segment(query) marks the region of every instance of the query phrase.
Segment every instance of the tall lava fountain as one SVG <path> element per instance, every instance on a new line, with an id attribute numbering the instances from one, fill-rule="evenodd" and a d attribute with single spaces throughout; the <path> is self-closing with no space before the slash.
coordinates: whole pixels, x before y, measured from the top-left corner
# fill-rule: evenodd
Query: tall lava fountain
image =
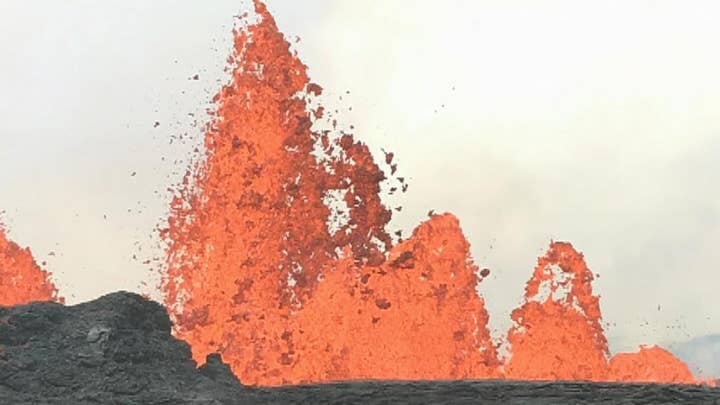
<path id="1" fill-rule="evenodd" d="M 512 355 L 503 365 L 488 331 L 488 315 L 475 288 L 484 275 L 469 257 L 469 245 L 456 218 L 450 214 L 434 215 L 416 228 L 410 238 L 394 245 L 386 229 L 392 212 L 380 202 L 380 185 L 387 179 L 366 146 L 341 131 L 313 131 L 313 124 L 324 118 L 323 106 L 312 107 L 323 88 L 310 82 L 304 64 L 295 56 L 263 3 L 254 1 L 259 22 L 235 31 L 231 81 L 216 95 L 217 111 L 204 137 L 205 155 L 188 171 L 172 205 L 167 229 L 161 233 L 168 246 L 167 268 L 162 287 L 176 325 L 176 335 L 192 344 L 194 358 L 201 362 L 208 353 L 219 351 L 244 383 L 265 385 L 357 379 L 445 379 L 506 377 L 524 379 L 624 380 L 694 382 L 687 367 L 661 348 L 645 348 L 636 354 L 622 354 L 611 360 L 600 322 L 599 298 L 591 292 L 593 276 L 581 255 L 567 243 L 553 243 L 528 283 L 525 303 L 511 314 L 516 325 L 508 334 Z"/>
<path id="2" fill-rule="evenodd" d="M 380 201 L 380 183 L 386 179 L 367 148 L 348 134 L 312 131 L 311 125 L 323 116 L 322 106 L 312 111 L 309 103 L 323 90 L 309 81 L 305 67 L 293 53 L 265 6 L 258 2 L 255 7 L 262 20 L 235 35 L 232 81 L 217 95 L 218 113 L 205 135 L 206 158 L 188 173 L 179 194 L 173 202 L 169 225 L 163 235 L 168 242 L 168 268 L 164 283 L 166 302 L 176 317 L 178 336 L 191 343 L 196 360 L 204 359 L 207 353 L 219 351 L 245 383 L 275 384 L 358 378 L 424 378 L 497 376 L 498 362 L 487 328 L 487 316 L 481 299 L 475 294 L 477 268 L 469 261 L 468 244 L 452 216 L 437 217 L 418 228 L 412 238 L 394 247 L 385 228 L 392 214 Z M 416 362 L 419 351 L 427 357 L 424 363 Z"/>

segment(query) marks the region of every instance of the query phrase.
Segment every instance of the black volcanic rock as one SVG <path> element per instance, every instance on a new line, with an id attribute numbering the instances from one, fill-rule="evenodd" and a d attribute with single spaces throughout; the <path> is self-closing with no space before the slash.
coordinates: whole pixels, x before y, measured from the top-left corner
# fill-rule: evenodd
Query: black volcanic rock
<path id="1" fill-rule="evenodd" d="M 161 305 L 131 293 L 113 293 L 90 302 L 70 307 L 48 302 L 33 303 L 28 305 L 0 309 L 0 404 L 40 403 L 75 404 L 87 403 L 100 404 L 222 404 L 231 402 L 243 388 L 217 356 L 212 358 L 208 366 L 220 370 L 215 372 L 200 372 L 191 358 L 189 345 L 170 336 L 171 324 L 165 310 Z"/>
<path id="2" fill-rule="evenodd" d="M 91 302 L 69 307 L 53 303 L 38 303 L 8 308 L 0 307 L 0 405 L 111 404 L 135 405 L 288 404 L 602 404 L 720 404 L 720 389 L 696 386 L 562 382 L 475 381 L 356 382 L 273 388 L 243 387 L 216 353 L 209 355 L 206 364 L 197 369 L 187 344 L 170 336 L 171 324 L 164 307 L 134 294 L 121 292 L 107 295 Z"/>

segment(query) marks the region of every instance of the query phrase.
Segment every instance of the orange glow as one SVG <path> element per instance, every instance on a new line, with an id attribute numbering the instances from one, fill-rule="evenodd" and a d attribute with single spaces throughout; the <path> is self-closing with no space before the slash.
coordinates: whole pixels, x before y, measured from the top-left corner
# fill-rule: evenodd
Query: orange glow
<path id="1" fill-rule="evenodd" d="M 469 255 L 469 245 L 456 218 L 450 214 L 434 215 L 416 228 L 411 238 L 393 245 L 386 228 L 392 213 L 381 203 L 380 188 L 387 179 L 366 146 L 341 131 L 317 131 L 311 128 L 324 118 L 323 106 L 311 107 L 323 88 L 310 82 L 304 64 L 294 55 L 263 3 L 254 1 L 260 21 L 236 32 L 231 65 L 233 78 L 216 96 L 217 111 L 204 136 L 204 156 L 188 171 L 172 205 L 167 227 L 160 234 L 167 243 L 167 267 L 162 284 L 166 304 L 176 325 L 175 334 L 191 344 L 194 358 L 200 364 L 210 352 L 219 352 L 244 384 L 272 385 L 359 379 L 422 379 L 505 378 L 543 380 L 694 382 L 685 365 L 662 349 L 643 349 L 637 354 L 621 354 L 610 360 L 601 322 L 599 299 L 592 291 L 593 276 L 582 256 L 568 243 L 554 242 L 539 262 L 526 288 L 525 302 L 511 314 L 516 325 L 507 334 L 512 356 L 502 365 L 488 331 L 488 314 L 475 288 L 488 271 L 479 272 Z M 385 162 L 395 174 L 391 152 Z"/>
<path id="2" fill-rule="evenodd" d="M 39 267 L 33 258 L 29 248 L 22 248 L 15 243 L 7 239 L 4 228 L 0 223 L 0 306 L 20 305 L 35 301 L 54 301 L 63 302 L 62 298 L 58 297 L 58 291 L 49 279 L 49 273 Z"/>

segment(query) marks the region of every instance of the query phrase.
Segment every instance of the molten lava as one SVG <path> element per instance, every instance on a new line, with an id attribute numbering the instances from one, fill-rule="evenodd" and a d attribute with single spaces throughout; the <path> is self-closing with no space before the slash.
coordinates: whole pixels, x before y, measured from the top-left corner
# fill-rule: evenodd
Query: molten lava
<path id="1" fill-rule="evenodd" d="M 216 95 L 217 111 L 204 136 L 205 154 L 189 170 L 172 204 L 167 228 L 160 234 L 167 243 L 167 266 L 162 285 L 166 303 L 176 324 L 175 334 L 191 344 L 194 357 L 200 364 L 210 352 L 219 352 L 244 383 L 266 385 L 358 379 L 437 379 L 505 377 L 517 379 L 548 379 L 692 382 L 686 366 L 662 349 L 642 349 L 639 353 L 618 355 L 608 362 L 608 348 L 600 322 L 599 298 L 592 291 L 593 276 L 581 256 L 569 243 L 552 243 L 527 285 L 525 303 L 511 314 L 516 324 L 508 336 L 512 356 L 501 365 L 487 326 L 489 317 L 475 288 L 481 280 L 456 217 L 449 214 L 433 216 L 418 227 L 410 238 L 393 246 L 386 229 L 392 213 L 381 203 L 380 188 L 386 177 L 366 147 L 341 131 L 317 131 L 312 126 L 323 119 L 323 107 L 311 107 L 323 89 L 309 81 L 306 68 L 295 56 L 263 3 L 254 1 L 259 22 L 235 31 L 231 81 Z M 387 153 L 385 163 L 390 164 L 393 156 Z"/>
<path id="2" fill-rule="evenodd" d="M 511 314 L 515 326 L 507 333 L 512 355 L 505 366 L 505 377 L 516 379 L 547 380 L 578 380 L 601 381 L 691 383 L 696 381 L 686 365 L 667 351 L 658 347 L 642 348 L 636 353 L 618 353 L 609 360 L 608 345 L 602 329 L 599 299 L 592 291 L 593 274 L 588 268 L 583 257 L 569 243 L 553 242 L 545 256 L 538 259 L 538 264 L 526 287 L 525 303 Z"/>
<path id="3" fill-rule="evenodd" d="M 255 7 L 264 20 L 245 31 L 236 33 L 233 78 L 217 97 L 218 117 L 208 130 L 205 138 L 206 160 L 187 173 L 181 194 L 173 201 L 168 229 L 162 234 L 168 241 L 168 271 L 165 280 L 166 302 L 176 316 L 178 335 L 192 344 L 194 356 L 199 360 L 211 352 L 220 351 L 244 381 L 270 384 L 301 381 L 304 377 L 297 369 L 291 337 L 297 335 L 292 324 L 293 316 L 314 293 L 325 268 L 332 268 L 341 248 L 349 247 L 353 261 L 380 264 L 392 241 L 384 228 L 392 215 L 381 203 L 379 193 L 384 174 L 375 163 L 367 147 L 354 141 L 349 134 L 331 140 L 328 133 L 313 132 L 308 102 L 323 91 L 319 86 L 309 83 L 305 66 L 295 57 L 264 6 L 258 3 Z M 332 192 L 343 196 L 335 205 L 344 205 L 345 221 L 332 233 L 327 229 L 332 213 L 326 202 Z M 315 152 L 322 153 L 322 159 L 316 158 Z"/>
<path id="4" fill-rule="evenodd" d="M 50 274 L 38 266 L 33 257 L 29 248 L 22 248 L 15 243 L 7 239 L 3 225 L 0 223 L 0 306 L 10 306 L 24 304 L 35 301 L 54 301 L 63 302 L 62 298 L 58 297 L 58 292 L 49 278 Z"/>
<path id="5" fill-rule="evenodd" d="M 591 283 L 594 277 L 587 267 L 583 258 L 569 243 L 553 242 L 545 256 L 538 259 L 538 264 L 526 287 L 525 303 L 510 315 L 516 325 L 508 334 L 512 355 L 505 369 L 507 378 L 549 380 L 601 380 L 606 377 L 608 347 L 600 322 L 599 298 L 593 294 Z"/>
<path id="6" fill-rule="evenodd" d="M 419 226 L 410 238 L 391 249 L 388 260 L 380 266 L 357 266 L 348 256 L 333 264 L 336 269 L 325 271 L 325 278 L 310 301 L 297 315 L 299 338 L 298 365 L 303 366 L 302 379 L 312 381 L 360 379 L 459 379 L 500 377 L 499 362 L 487 328 L 488 318 L 483 301 L 476 293 L 478 269 L 469 258 L 469 245 L 455 217 L 450 214 L 434 216 Z"/>
<path id="7" fill-rule="evenodd" d="M 610 360 L 608 376 L 608 381 L 627 382 L 658 382 L 691 384 L 696 382 L 696 380 L 686 364 L 685 364 L 665 349 L 657 346 L 650 347 L 641 347 L 638 353 L 620 353 L 616 355 Z"/>
<path id="8" fill-rule="evenodd" d="M 498 361 L 487 330 L 487 313 L 475 291 L 477 267 L 469 261 L 468 244 L 453 216 L 437 217 L 420 227 L 411 239 L 393 248 L 385 228 L 391 213 L 379 200 L 380 184 L 385 178 L 366 147 L 345 134 L 335 138 L 310 130 L 316 113 L 307 109 L 308 100 L 322 90 L 309 82 L 304 67 L 291 51 L 263 4 L 256 4 L 263 21 L 236 36 L 233 81 L 220 92 L 218 116 L 205 137 L 207 159 L 188 175 L 180 196 L 175 199 L 166 236 L 170 243 L 165 302 L 175 311 L 178 335 L 191 343 L 196 360 L 202 360 L 210 352 L 219 351 L 245 383 L 273 384 L 360 378 L 425 378 L 498 376 Z M 327 223 L 332 221 L 331 204 L 344 206 L 348 216 L 330 233 Z M 328 197 L 339 192 L 343 199 L 326 203 Z M 418 352 L 426 353 L 426 363 L 416 362 Z"/>

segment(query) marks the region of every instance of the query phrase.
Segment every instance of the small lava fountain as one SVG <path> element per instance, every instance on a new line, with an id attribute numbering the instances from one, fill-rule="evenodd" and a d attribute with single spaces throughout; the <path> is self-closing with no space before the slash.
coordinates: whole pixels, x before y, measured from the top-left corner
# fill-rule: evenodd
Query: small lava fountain
<path id="1" fill-rule="evenodd" d="M 0 306 L 7 306 L 24 304 L 35 301 L 51 301 L 64 302 L 62 298 L 58 296 L 58 291 L 50 279 L 50 274 L 39 266 L 35 261 L 29 248 L 22 248 L 17 244 L 7 238 L 4 225 L 0 222 Z"/>

